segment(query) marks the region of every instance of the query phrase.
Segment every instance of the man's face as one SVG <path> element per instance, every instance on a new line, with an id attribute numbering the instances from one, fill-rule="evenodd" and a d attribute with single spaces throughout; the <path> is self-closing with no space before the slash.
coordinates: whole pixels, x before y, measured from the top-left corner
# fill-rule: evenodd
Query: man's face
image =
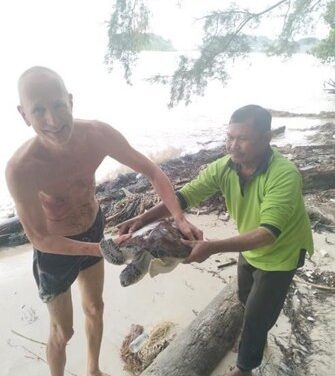
<path id="1" fill-rule="evenodd" d="M 33 127 L 39 138 L 52 144 L 61 145 L 66 143 L 70 138 L 73 129 L 72 106 L 72 96 L 68 94 L 61 82 L 56 77 L 40 74 L 42 75 L 35 75 L 25 78 L 20 88 L 21 105 L 17 107 L 27 125 Z"/>
<path id="2" fill-rule="evenodd" d="M 231 123 L 228 128 L 226 144 L 228 153 L 231 155 L 233 162 L 244 165 L 248 165 L 257 162 L 267 149 L 271 138 L 271 132 L 259 132 L 252 124 L 244 123 Z"/>

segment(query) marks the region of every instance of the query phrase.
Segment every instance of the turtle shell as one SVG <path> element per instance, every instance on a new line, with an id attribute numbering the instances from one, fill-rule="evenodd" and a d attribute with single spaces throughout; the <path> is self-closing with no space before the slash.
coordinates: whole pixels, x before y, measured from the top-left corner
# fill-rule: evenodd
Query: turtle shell
<path id="1" fill-rule="evenodd" d="M 181 242 L 182 236 L 181 232 L 170 222 L 166 220 L 161 220 L 144 227 L 133 234 L 132 238 L 128 239 L 122 243 L 121 248 L 134 249 L 140 249 L 148 251 L 154 258 L 159 258 L 163 259 L 167 257 L 170 258 L 187 258 L 191 252 L 191 248 Z"/>

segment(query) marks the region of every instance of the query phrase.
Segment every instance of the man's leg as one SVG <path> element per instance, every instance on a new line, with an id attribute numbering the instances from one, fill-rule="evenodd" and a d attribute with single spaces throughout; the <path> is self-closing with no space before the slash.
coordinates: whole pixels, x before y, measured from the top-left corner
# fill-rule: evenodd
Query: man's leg
<path id="1" fill-rule="evenodd" d="M 261 363 L 268 332 L 275 323 L 283 306 L 288 290 L 290 284 L 296 270 L 285 272 L 268 272 L 255 269 L 253 276 L 254 281 L 246 303 L 244 318 L 244 322 L 238 356 L 237 365 L 241 370 L 250 370 L 259 366 Z"/>
<path id="2" fill-rule="evenodd" d="M 103 259 L 97 263 L 83 270 L 79 273 L 78 280 L 81 292 L 82 300 L 82 305 L 86 320 L 85 321 L 85 325 L 88 344 L 87 363 L 87 375 L 92 376 L 98 376 L 103 375 L 99 368 L 99 358 L 102 335 L 103 327 L 103 301 L 102 297 L 104 276 L 104 266 Z"/>
<path id="3" fill-rule="evenodd" d="M 50 370 L 52 376 L 63 376 L 65 367 L 66 357 L 65 348 L 67 343 L 73 335 L 73 312 L 71 294 L 71 288 L 55 297 L 51 302 L 47 303 L 50 319 L 50 331 L 47 348 L 47 358 Z"/>
<path id="4" fill-rule="evenodd" d="M 250 292 L 251 291 L 254 279 L 253 278 L 253 273 L 256 269 L 249 264 L 247 262 L 244 258 L 241 253 L 239 254 L 237 270 L 238 268 L 238 296 L 241 303 L 245 306 Z"/>
<path id="5" fill-rule="evenodd" d="M 240 252 L 239 256 L 237 270 L 238 268 L 238 296 L 241 303 L 245 307 L 248 297 L 253 285 L 253 273 L 256 269 L 246 262 L 246 261 Z M 235 367 L 230 371 L 228 376 L 248 376 L 252 374 L 249 372 L 242 372 L 239 368 Z M 238 350 L 240 339 L 240 335 L 236 340 L 233 350 L 234 352 L 238 352 Z"/>

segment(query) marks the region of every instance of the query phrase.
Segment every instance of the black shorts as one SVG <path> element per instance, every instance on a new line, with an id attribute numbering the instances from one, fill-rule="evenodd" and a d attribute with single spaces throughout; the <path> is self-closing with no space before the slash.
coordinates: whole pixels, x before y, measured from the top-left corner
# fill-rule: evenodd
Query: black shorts
<path id="1" fill-rule="evenodd" d="M 33 265 L 33 273 L 38 287 L 39 295 L 43 302 L 48 303 L 58 295 L 68 290 L 68 289 L 76 279 L 80 271 L 85 269 L 95 264 L 103 259 L 102 257 L 90 256 L 77 256 L 53 254 L 49 253 L 44 253 L 34 248 Z M 81 234 L 73 236 L 68 236 L 68 238 L 81 241 L 99 243 L 103 237 L 104 227 L 105 223 L 104 216 L 100 208 L 93 225 L 85 232 Z"/>

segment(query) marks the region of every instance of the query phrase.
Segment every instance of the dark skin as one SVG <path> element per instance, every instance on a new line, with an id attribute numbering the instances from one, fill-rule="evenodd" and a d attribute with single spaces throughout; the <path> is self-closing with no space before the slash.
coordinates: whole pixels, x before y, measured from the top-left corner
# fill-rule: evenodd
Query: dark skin
<path id="1" fill-rule="evenodd" d="M 241 172 L 245 179 L 250 178 L 261 162 L 271 140 L 271 132 L 259 132 L 252 124 L 246 123 L 233 123 L 229 125 L 227 136 L 227 149 L 233 161 L 241 166 Z M 226 239 L 216 240 L 183 240 L 184 243 L 192 247 L 191 255 L 183 262 L 188 263 L 195 262 L 200 263 L 204 261 L 213 254 L 224 252 L 241 252 L 254 249 L 271 244 L 276 240 L 273 234 L 265 228 L 260 227 L 247 233 Z M 160 204 L 141 215 L 125 222 L 119 225 L 119 233 L 120 235 L 132 232 L 157 219 L 170 216 L 170 213 L 164 204 Z"/>
<path id="2" fill-rule="evenodd" d="M 252 124 L 246 123 L 233 123 L 229 125 L 227 136 L 227 150 L 233 161 L 241 166 L 240 172 L 246 181 L 250 178 L 259 166 L 271 140 L 271 132 L 259 132 Z M 200 263 L 204 261 L 211 255 L 222 252 L 242 252 L 246 250 L 250 250 L 272 244 L 275 239 L 271 232 L 264 228 L 260 227 L 245 234 L 230 238 L 221 240 L 197 241 L 191 241 L 183 240 L 184 243 L 192 247 L 192 251 L 189 257 L 185 261 L 185 263 L 196 262 Z"/>
<path id="3" fill-rule="evenodd" d="M 249 180 L 260 164 L 265 153 L 269 146 L 271 138 L 271 132 L 260 132 L 251 123 L 230 123 L 227 135 L 227 149 L 233 161 L 240 165 L 243 178 Z M 247 233 L 225 239 L 213 240 L 181 240 L 192 248 L 192 252 L 184 262 L 187 263 L 195 262 L 200 263 L 204 261 L 213 254 L 231 252 L 242 252 L 246 250 L 251 250 L 272 244 L 275 240 L 274 235 L 262 226 Z M 170 213 L 164 204 L 160 204 L 141 215 L 125 222 L 119 225 L 119 235 L 130 233 L 147 224 L 160 218 L 170 216 Z M 235 366 L 226 376 L 252 376 L 251 371 L 244 372 Z"/>

